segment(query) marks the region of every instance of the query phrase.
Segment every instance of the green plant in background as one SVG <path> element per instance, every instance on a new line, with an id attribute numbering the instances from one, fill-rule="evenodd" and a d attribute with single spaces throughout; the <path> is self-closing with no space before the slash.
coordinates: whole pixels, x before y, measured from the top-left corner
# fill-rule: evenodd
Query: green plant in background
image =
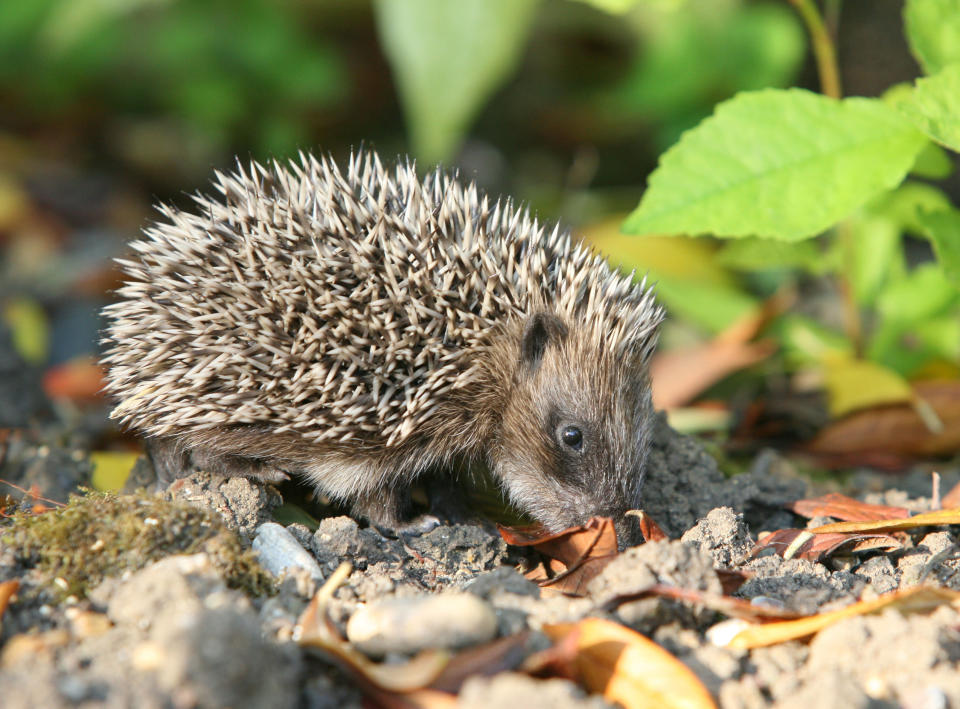
<path id="1" fill-rule="evenodd" d="M 0 3 L 0 81 L 8 107 L 28 108 L 41 116 L 62 112 L 82 117 L 99 99 L 120 117 L 170 116 L 210 142 L 230 136 L 261 154 L 288 153 L 311 142 L 311 120 L 317 111 L 338 102 L 348 87 L 341 56 L 332 45 L 318 38 L 302 21 L 304 9 L 267 0 L 32 0 Z"/>
<path id="2" fill-rule="evenodd" d="M 833 336 L 833 342 L 846 340 L 846 357 L 837 357 L 838 349 L 822 349 L 823 330 L 812 340 L 781 329 L 784 342 L 802 362 L 804 351 L 828 371 L 839 369 L 850 376 L 834 378 L 834 413 L 858 406 L 843 387 L 855 380 L 864 390 L 864 404 L 883 390 L 891 401 L 911 398 L 902 378 L 957 371 L 960 353 L 960 213 L 938 188 L 908 176 L 943 177 L 952 172 L 952 160 L 941 148 L 960 152 L 960 0 L 907 0 L 904 13 L 908 43 L 928 75 L 913 86 L 894 87 L 884 98 L 840 98 L 840 82 L 832 45 L 813 0 L 794 0 L 810 31 L 825 96 L 797 89 L 744 92 L 725 102 L 662 156 L 639 205 L 622 226 L 626 233 L 707 235 L 743 241 L 731 242 L 718 253 L 724 264 L 753 275 L 785 266 L 834 275 L 847 299 L 845 337 Z M 904 234 L 928 237 L 938 260 L 909 267 L 904 251 Z M 813 330 L 812 324 L 795 317 L 779 326 Z M 814 250 L 810 240 L 825 233 Z M 858 363 L 854 355 L 862 355 L 869 364 Z"/>
<path id="3" fill-rule="evenodd" d="M 587 236 L 619 262 L 653 272 L 662 296 L 675 315 L 717 333 L 761 303 L 753 292 L 769 293 L 803 273 L 833 278 L 844 301 L 842 328 L 802 314 L 781 315 L 770 328 L 782 342 L 787 366 L 819 368 L 831 390 L 834 414 L 882 400 L 910 399 L 906 378 L 960 372 L 960 213 L 930 181 L 950 176 L 954 163 L 947 150 L 960 151 L 960 0 L 907 0 L 904 13 L 907 40 L 927 76 L 912 86 L 893 86 L 883 98 L 843 98 L 834 46 L 814 0 L 748 5 L 733 1 L 661 0 L 644 3 L 587 1 L 603 11 L 621 13 L 641 47 L 617 83 L 597 90 L 592 98 L 609 124 L 653 123 L 656 142 L 673 145 L 662 156 L 639 205 L 623 224 L 623 231 L 645 239 L 612 238 L 610 223 Z M 486 98 L 508 79 L 521 54 L 536 3 L 467 3 L 469 11 L 453 11 L 444 0 L 379 0 L 377 7 L 381 34 L 396 77 L 416 152 L 430 161 L 450 158 Z M 800 19 L 807 27 L 824 94 L 789 87 L 805 50 Z M 937 260 L 911 266 L 905 250 L 905 236 L 929 240 Z M 860 398 L 840 389 L 852 381 L 864 391 Z M 718 237 L 724 244 L 718 251 L 709 241 L 677 237 Z M 710 263 L 694 276 L 688 263 Z"/>

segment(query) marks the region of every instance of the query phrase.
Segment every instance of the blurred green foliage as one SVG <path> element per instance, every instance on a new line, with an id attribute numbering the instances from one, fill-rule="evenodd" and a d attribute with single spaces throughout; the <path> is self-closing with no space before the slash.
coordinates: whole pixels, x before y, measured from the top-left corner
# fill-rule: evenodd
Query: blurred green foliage
<path id="1" fill-rule="evenodd" d="M 0 127 L 61 145 L 63 132 L 149 174 L 173 173 L 164 188 L 189 188 L 205 179 L 211 163 L 222 167 L 234 152 L 263 159 L 317 146 L 338 153 L 370 141 L 386 154 L 412 152 L 426 169 L 436 162 L 457 164 L 495 193 L 509 192 L 551 216 L 563 215 L 618 262 L 651 272 L 672 315 L 706 334 L 720 333 L 780 288 L 833 281 L 834 309 L 859 322 L 808 312 L 781 317 L 768 330 L 783 343 L 786 367 L 810 367 L 828 357 L 863 355 L 903 376 L 917 376 L 945 363 L 960 371 L 960 213 L 938 181 L 951 180 L 960 137 L 960 0 L 905 0 L 902 30 L 925 79 L 892 85 L 882 98 L 831 99 L 814 92 L 810 43 L 795 6 L 806 4 L 840 14 L 841 1 L 787 0 L 27 0 L 0 4 Z M 624 224 L 631 236 L 618 234 L 624 212 L 637 207 Z M 192 171 L 174 173 L 192 155 Z M 917 242 L 930 248 L 917 259 Z M 840 22 L 836 42 L 846 41 Z"/>
<path id="2" fill-rule="evenodd" d="M 284 152 L 313 142 L 309 122 L 313 113 L 339 100 L 348 88 L 342 57 L 332 45 L 301 24 L 296 5 L 264 0 L 33 0 L 0 4 L 0 79 L 8 101 L 20 104 L 42 116 L 101 102 L 113 112 L 140 115 L 170 115 L 212 136 L 241 136 L 257 153 Z"/>

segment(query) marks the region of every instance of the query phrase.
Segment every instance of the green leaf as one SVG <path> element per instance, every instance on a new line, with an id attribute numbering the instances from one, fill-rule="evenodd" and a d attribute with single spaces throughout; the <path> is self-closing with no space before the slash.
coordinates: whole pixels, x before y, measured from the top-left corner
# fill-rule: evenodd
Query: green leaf
<path id="1" fill-rule="evenodd" d="M 960 289 L 960 211 L 953 209 L 933 212 L 924 211 L 919 214 L 920 222 L 931 241 L 945 275 L 956 286 Z"/>
<path id="2" fill-rule="evenodd" d="M 915 89 L 907 99 L 899 102 L 897 106 L 900 110 L 911 122 L 935 141 L 956 152 L 960 152 L 960 62 L 949 65 L 936 75 L 918 80 Z"/>
<path id="3" fill-rule="evenodd" d="M 826 358 L 849 357 L 853 355 L 853 346 L 847 337 L 840 333 L 826 327 L 820 322 L 809 317 L 788 312 L 773 322 L 772 330 L 780 343 L 788 363 L 794 368 L 822 363 Z"/>
<path id="4" fill-rule="evenodd" d="M 852 243 L 848 277 L 852 283 L 854 296 L 858 303 L 865 305 L 872 303 L 875 297 L 886 280 L 888 275 L 902 260 L 901 253 L 901 232 L 892 220 L 876 217 L 854 218 L 850 224 Z"/>
<path id="5" fill-rule="evenodd" d="M 951 204 L 949 199 L 943 191 L 935 186 L 919 182 L 907 181 L 895 189 L 876 198 L 867 205 L 866 210 L 870 215 L 885 218 L 892 221 L 902 230 L 917 236 L 926 236 L 925 229 L 919 219 L 919 211 L 938 211 L 950 208 Z"/>
<path id="6" fill-rule="evenodd" d="M 652 274 L 658 299 L 664 304 L 672 316 L 692 323 L 710 333 L 719 333 L 759 306 L 759 301 L 737 287 L 714 284 L 656 274 Z"/>
<path id="7" fill-rule="evenodd" d="M 790 242 L 776 241 L 751 237 L 726 242 L 716 256 L 716 261 L 723 266 L 742 271 L 760 271 L 779 268 L 797 268 L 813 273 L 822 273 L 825 265 L 824 254 L 816 241 Z"/>
<path id="8" fill-rule="evenodd" d="M 451 158 L 475 115 L 489 97 L 511 73 L 519 61 L 538 0 L 376 0 L 375 5 L 378 28 L 384 50 L 393 70 L 407 118 L 414 151 L 423 160 L 431 163 Z"/>
<path id="9" fill-rule="evenodd" d="M 954 164 L 949 154 L 936 143 L 928 142 L 918 155 L 910 171 L 911 175 L 937 180 L 943 179 L 950 176 L 954 170 Z"/>
<path id="10" fill-rule="evenodd" d="M 927 74 L 934 74 L 950 63 L 960 61 L 960 0 L 907 0 L 904 10 L 904 17 L 906 34 L 911 50 Z"/>
<path id="11" fill-rule="evenodd" d="M 641 48 L 621 79 L 611 87 L 603 89 L 595 100 L 607 118 L 635 129 L 637 122 L 652 123 L 656 144 L 664 150 L 675 142 L 683 131 L 693 127 L 709 114 L 717 102 L 741 91 L 791 86 L 806 55 L 807 47 L 804 31 L 796 14 L 780 2 L 743 5 L 726 3 L 692 4 L 686 7 L 671 6 L 652 9 L 648 0 L 642 6 L 648 20 L 641 26 Z"/>
<path id="12" fill-rule="evenodd" d="M 925 320 L 942 314 L 956 305 L 960 296 L 941 270 L 936 264 L 928 263 L 917 267 L 905 277 L 891 283 L 882 291 L 877 300 L 878 310 L 884 320 L 893 323 L 903 323 L 913 325 Z"/>
<path id="13" fill-rule="evenodd" d="M 839 101 L 798 89 L 784 91 L 770 90 L 741 94 L 719 105 L 713 115 L 682 137 L 678 144 L 664 154 L 637 209 L 628 218 L 623 227 L 627 233 L 662 233 L 713 234 L 726 237 L 761 236 L 795 241 L 813 236 L 837 222 L 875 195 L 900 183 L 927 140 L 891 108 L 878 100 L 855 98 Z"/>
<path id="14" fill-rule="evenodd" d="M 640 0 L 580 0 L 580 1 L 597 9 L 611 14 L 620 15 L 624 14 L 633 8 Z"/>

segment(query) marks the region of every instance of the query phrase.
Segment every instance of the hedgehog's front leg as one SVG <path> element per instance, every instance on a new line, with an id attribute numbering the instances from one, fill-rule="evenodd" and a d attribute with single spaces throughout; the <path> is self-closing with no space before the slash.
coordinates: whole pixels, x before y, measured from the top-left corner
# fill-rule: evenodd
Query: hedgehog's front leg
<path id="1" fill-rule="evenodd" d="M 430 514 L 424 514 L 413 517 L 409 487 L 392 487 L 369 491 L 355 499 L 352 509 L 353 514 L 366 519 L 384 535 L 392 537 L 413 535 L 418 536 L 430 531 L 441 524 L 438 518 Z"/>
<path id="2" fill-rule="evenodd" d="M 165 487 L 177 479 L 185 477 L 195 470 L 200 470 L 225 477 L 246 477 L 269 483 L 280 483 L 290 478 L 287 474 L 262 459 L 234 454 L 229 454 L 202 446 L 189 446 L 174 438 L 161 438 L 149 438 L 146 443 L 147 454 L 151 461 L 159 484 Z"/>

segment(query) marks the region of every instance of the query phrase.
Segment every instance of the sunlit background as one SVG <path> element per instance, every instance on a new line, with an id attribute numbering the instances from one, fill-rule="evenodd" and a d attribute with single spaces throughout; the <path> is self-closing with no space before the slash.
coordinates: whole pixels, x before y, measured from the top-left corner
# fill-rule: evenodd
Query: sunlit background
<path id="1" fill-rule="evenodd" d="M 791 2 L 724 0 L 402 0 L 229 0 L 23 0 L 0 4 L 0 338 L 14 343 L 0 388 L 0 426 L 18 425 L 52 406 L 63 416 L 97 400 L 99 381 L 93 364 L 101 308 L 118 282 L 111 261 L 136 236 L 158 201 L 188 204 L 190 192 L 205 188 L 214 169 L 229 168 L 234 160 L 288 158 L 300 150 L 323 151 L 342 159 L 358 146 L 372 146 L 388 159 L 411 153 L 423 170 L 439 162 L 458 169 L 493 194 L 511 194 L 548 220 L 557 218 L 622 262 L 656 278 L 672 318 L 663 336 L 665 350 L 708 343 L 792 284 L 800 283 L 802 310 L 817 321 L 781 321 L 773 334 L 783 355 L 772 362 L 770 343 L 739 353 L 742 366 L 761 364 L 712 390 L 712 398 L 725 400 L 720 426 L 731 427 L 730 410 L 763 392 L 796 390 L 791 358 L 815 337 L 819 348 L 844 335 L 839 306 L 822 305 L 832 292 L 801 287 L 821 255 L 814 241 L 767 271 L 743 264 L 770 256 L 705 239 L 634 238 L 619 233 L 624 217 L 637 206 L 659 155 L 724 100 L 741 91 L 792 86 L 820 89 L 804 26 Z M 824 3 L 824 20 L 836 37 L 845 95 L 874 96 L 921 73 L 903 38 L 900 2 Z M 906 377 L 928 366 L 956 377 L 957 346 L 950 342 L 950 330 L 939 349 L 908 362 L 883 360 Z M 912 238 L 905 247 L 908 258 L 929 259 L 929 246 Z M 952 168 L 940 171 L 945 191 L 957 194 Z M 93 424 L 94 448 L 115 445 Z"/>

